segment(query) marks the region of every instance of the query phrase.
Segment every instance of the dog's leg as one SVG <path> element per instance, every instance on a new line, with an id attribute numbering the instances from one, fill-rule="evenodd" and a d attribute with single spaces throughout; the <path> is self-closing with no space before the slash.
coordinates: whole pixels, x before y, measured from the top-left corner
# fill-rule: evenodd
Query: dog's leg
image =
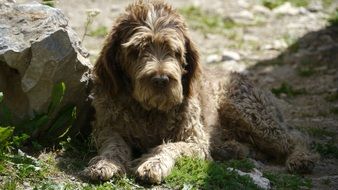
<path id="1" fill-rule="evenodd" d="M 96 156 L 90 160 L 89 165 L 84 171 L 84 174 L 89 177 L 93 180 L 107 180 L 117 175 L 119 176 L 126 173 L 126 165 L 131 159 L 131 152 L 130 148 L 118 133 L 113 133 L 110 129 L 106 127 L 99 130 L 94 130 L 93 133 L 96 145 L 98 150 L 98 156 Z"/>
<path id="2" fill-rule="evenodd" d="M 229 128 L 233 131 L 237 131 L 240 136 L 241 140 L 251 143 L 259 149 L 280 159 L 285 159 L 287 156 L 287 166 L 290 171 L 303 172 L 308 172 L 312 170 L 316 158 L 310 152 L 307 147 L 307 143 L 304 137 L 299 133 L 295 132 L 288 128 L 274 102 L 272 95 L 259 90 L 252 85 L 244 76 L 237 73 L 230 73 L 228 79 L 224 80 L 219 91 L 219 110 L 222 123 L 225 127 Z"/>
<path id="3" fill-rule="evenodd" d="M 220 160 L 225 161 L 223 160 L 238 159 L 243 159 L 249 156 L 250 151 L 248 146 L 237 141 L 233 140 L 227 140 L 225 141 L 214 143 L 210 146 L 211 150 L 211 154 L 213 159 L 216 160 Z"/>
<path id="4" fill-rule="evenodd" d="M 174 142 L 176 143 L 171 143 L 163 144 L 152 149 L 149 153 L 144 155 L 140 158 L 132 162 L 137 165 L 134 170 L 136 177 L 140 180 L 147 183 L 158 184 L 162 182 L 165 177 L 169 175 L 170 172 L 175 164 L 175 161 L 179 158 L 183 156 L 195 157 L 203 159 L 210 159 L 207 147 L 196 143 L 178 142 Z"/>

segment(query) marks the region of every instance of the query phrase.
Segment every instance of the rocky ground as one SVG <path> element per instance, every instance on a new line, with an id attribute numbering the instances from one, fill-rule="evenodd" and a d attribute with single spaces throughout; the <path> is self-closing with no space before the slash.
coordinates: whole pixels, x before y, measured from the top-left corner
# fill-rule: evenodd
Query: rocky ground
<path id="1" fill-rule="evenodd" d="M 290 124 L 309 134 L 313 141 L 313 148 L 321 154 L 321 158 L 313 173 L 307 176 L 312 179 L 313 189 L 336 189 L 338 185 L 338 150 L 337 145 L 338 121 L 338 26 L 332 26 L 329 21 L 338 6 L 338 2 L 334 0 L 306 1 L 294 0 L 290 1 L 248 0 L 188 0 L 184 1 L 172 0 L 171 2 L 186 18 L 189 24 L 194 41 L 199 46 L 203 62 L 207 67 L 222 67 L 245 73 L 259 86 L 273 92 L 277 97 L 287 120 Z M 91 55 L 90 60 L 94 62 L 101 48 L 104 38 L 114 19 L 130 1 L 116 0 L 90 0 L 86 1 L 76 0 L 68 1 L 61 0 L 54 2 L 54 6 L 61 9 L 70 19 L 70 24 L 83 40 L 84 47 L 88 49 Z M 274 166 L 262 166 L 263 170 L 282 170 L 284 169 Z"/>

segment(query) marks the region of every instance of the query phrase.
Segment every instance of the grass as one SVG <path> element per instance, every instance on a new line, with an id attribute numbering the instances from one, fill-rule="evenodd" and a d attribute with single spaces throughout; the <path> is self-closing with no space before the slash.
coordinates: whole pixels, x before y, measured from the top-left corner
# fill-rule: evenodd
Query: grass
<path id="1" fill-rule="evenodd" d="M 333 158 L 334 158 L 338 159 L 338 149 L 337 145 L 334 140 L 335 139 L 331 139 L 330 141 L 323 143 L 316 143 L 313 145 L 313 149 L 317 151 L 322 157 Z"/>
<path id="2" fill-rule="evenodd" d="M 331 137 L 335 137 L 337 134 L 334 132 L 326 130 L 321 128 L 315 127 L 297 127 L 297 129 L 303 132 L 305 132 L 311 136 L 311 137 L 320 138 Z"/>
<path id="3" fill-rule="evenodd" d="M 231 161 L 228 163 L 217 163 L 209 161 L 204 161 L 199 159 L 183 158 L 177 162 L 175 167 L 172 172 L 165 180 L 168 186 L 175 189 L 240 189 L 259 189 L 252 181 L 250 177 L 246 176 L 239 176 L 235 171 L 231 171 L 227 168 L 231 167 L 246 170 L 250 170 L 255 166 L 247 160 L 241 161 Z"/>
<path id="4" fill-rule="evenodd" d="M 105 26 L 100 26 L 94 30 L 90 31 L 89 36 L 100 37 L 105 37 L 108 33 L 108 28 Z"/>
<path id="5" fill-rule="evenodd" d="M 282 190 L 286 189 L 291 190 L 306 189 L 310 189 L 312 186 L 312 182 L 310 179 L 301 177 L 301 176 L 296 175 L 292 174 L 279 173 L 269 172 L 265 172 L 263 176 L 269 179 L 272 184 L 273 188 L 273 189 Z"/>
<path id="6" fill-rule="evenodd" d="M 289 84 L 285 82 L 284 82 L 280 85 L 281 86 L 277 88 L 273 88 L 272 87 L 271 92 L 274 94 L 278 97 L 279 97 L 283 94 L 285 94 L 289 97 L 293 97 L 299 95 L 306 94 L 306 93 L 305 89 L 295 89 Z"/>
<path id="7" fill-rule="evenodd" d="M 42 0 L 42 4 L 52 7 L 55 7 L 55 1 L 53 0 Z"/>
<path id="8" fill-rule="evenodd" d="M 187 20 L 189 24 L 193 29 L 200 30 L 204 32 L 213 33 L 221 33 L 226 29 L 230 29 L 236 27 L 236 23 L 233 20 L 224 18 L 220 15 L 217 14 L 204 11 L 199 7 L 193 6 L 187 6 L 189 7 L 184 7 L 178 10 Z"/>
<path id="9" fill-rule="evenodd" d="M 329 102 L 333 102 L 338 101 L 338 92 L 335 92 L 335 93 L 327 95 L 325 98 L 325 100 Z"/>
<path id="10" fill-rule="evenodd" d="M 334 26 L 338 26 L 338 8 L 330 17 L 328 21 L 329 21 L 330 25 Z"/>
<path id="11" fill-rule="evenodd" d="M 327 8 L 331 6 L 333 2 L 333 0 L 322 0 L 322 1 L 324 8 Z"/>
<path id="12" fill-rule="evenodd" d="M 316 73 L 314 69 L 311 67 L 302 67 L 297 69 L 297 74 L 302 77 L 309 77 L 315 74 Z"/>
<path id="13" fill-rule="evenodd" d="M 37 151 L 33 152 L 35 157 L 30 156 L 17 149 L 20 144 L 20 138 L 15 137 L 12 132 L 8 133 L 10 137 L 5 139 L 10 142 L 17 141 L 19 142 L 6 144 L 11 148 L 7 149 L 1 148 L 0 153 L 0 189 L 8 190 L 32 188 L 30 189 L 73 190 L 99 190 L 122 189 L 145 189 L 149 187 L 145 187 L 138 185 L 132 176 L 127 176 L 120 178 L 114 178 L 107 182 L 95 183 L 83 179 L 79 176 L 79 172 L 85 168 L 88 161 L 95 153 L 88 140 L 84 141 L 72 140 L 68 138 L 64 141 L 60 142 L 60 146 L 47 150 Z M 202 160 L 195 158 L 190 158 L 184 157 L 177 162 L 171 174 L 165 180 L 161 187 L 173 189 L 259 189 L 248 176 L 240 176 L 234 171 L 229 170 L 228 168 L 234 168 L 242 171 L 249 172 L 256 166 L 248 159 L 240 160 L 232 160 L 225 162 L 215 162 Z M 285 187 L 290 189 L 307 185 L 302 178 L 292 175 L 280 179 L 268 174 L 275 187 Z"/>
<path id="14" fill-rule="evenodd" d="M 336 115 L 338 115 L 338 107 L 334 107 L 336 108 L 332 108 L 331 107 L 330 112 Z"/>
<path id="15" fill-rule="evenodd" d="M 273 9 L 285 3 L 286 2 L 290 2 L 293 6 L 300 7 L 304 7 L 308 6 L 309 2 L 308 0 L 261 0 L 261 3 L 266 7 L 270 9 Z"/>

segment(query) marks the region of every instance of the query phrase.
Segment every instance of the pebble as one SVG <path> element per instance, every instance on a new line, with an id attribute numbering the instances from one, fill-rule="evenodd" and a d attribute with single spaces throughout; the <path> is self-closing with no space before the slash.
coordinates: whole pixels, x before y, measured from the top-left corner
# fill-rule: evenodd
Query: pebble
<path id="1" fill-rule="evenodd" d="M 247 10 L 242 10 L 244 11 L 241 11 L 238 13 L 233 14 L 232 17 L 236 22 L 236 20 L 239 21 L 252 21 L 254 18 L 254 14 L 251 12 Z"/>
<path id="2" fill-rule="evenodd" d="M 288 15 L 292 15 L 292 16 L 300 14 L 301 12 L 300 8 L 295 7 L 289 2 L 285 2 L 285 3 L 279 6 L 274 9 L 273 8 L 273 13 L 275 14 Z"/>
<path id="3" fill-rule="evenodd" d="M 287 42 L 286 44 L 285 40 L 284 40 L 280 39 L 282 40 L 277 40 L 273 41 L 273 43 L 272 44 L 268 44 L 261 47 L 263 48 L 260 49 L 267 50 L 282 50 L 288 47 Z"/>
<path id="4" fill-rule="evenodd" d="M 268 179 L 264 177 L 263 176 L 262 172 L 261 172 L 255 168 L 250 173 L 241 171 L 237 169 L 232 168 L 228 167 L 230 168 L 226 168 L 230 171 L 235 171 L 241 176 L 249 176 L 255 184 L 261 188 L 266 190 L 267 189 L 271 189 L 271 185 L 269 179 Z"/>
<path id="5" fill-rule="evenodd" d="M 222 61 L 222 57 L 220 55 L 214 54 L 212 54 L 208 56 L 207 55 L 206 62 L 210 64 L 210 63 L 214 63 Z"/>
<path id="6" fill-rule="evenodd" d="M 258 5 L 254 5 L 252 9 L 253 12 L 258 14 L 269 15 L 271 14 L 271 10 L 264 6 Z"/>
<path id="7" fill-rule="evenodd" d="M 233 60 L 229 61 L 222 62 L 222 67 L 224 70 L 237 72 L 246 74 L 248 73 L 247 69 L 247 65 L 239 63 Z"/>
<path id="8" fill-rule="evenodd" d="M 229 51 L 225 50 L 224 52 L 223 50 L 222 57 L 222 61 L 227 61 L 232 60 L 239 61 L 241 58 L 239 54 L 235 52 L 231 51 Z"/>

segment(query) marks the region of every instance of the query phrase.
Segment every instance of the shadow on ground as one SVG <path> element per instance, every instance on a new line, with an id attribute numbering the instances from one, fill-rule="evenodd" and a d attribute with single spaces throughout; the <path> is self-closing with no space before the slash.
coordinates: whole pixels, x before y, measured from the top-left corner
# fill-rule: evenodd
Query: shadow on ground
<path id="1" fill-rule="evenodd" d="M 320 160 L 312 174 L 305 176 L 312 179 L 314 189 L 335 189 L 338 185 L 338 148 L 337 144 L 338 124 L 338 25 L 332 25 L 317 31 L 307 33 L 296 41 L 288 48 L 278 56 L 272 59 L 260 61 L 254 66 L 248 69 L 249 77 L 259 86 L 273 92 L 279 99 L 279 104 L 289 124 L 308 134 L 313 142 L 312 145 L 313 150 L 318 152 L 321 156 Z M 269 166 L 263 169 L 270 170 Z"/>

